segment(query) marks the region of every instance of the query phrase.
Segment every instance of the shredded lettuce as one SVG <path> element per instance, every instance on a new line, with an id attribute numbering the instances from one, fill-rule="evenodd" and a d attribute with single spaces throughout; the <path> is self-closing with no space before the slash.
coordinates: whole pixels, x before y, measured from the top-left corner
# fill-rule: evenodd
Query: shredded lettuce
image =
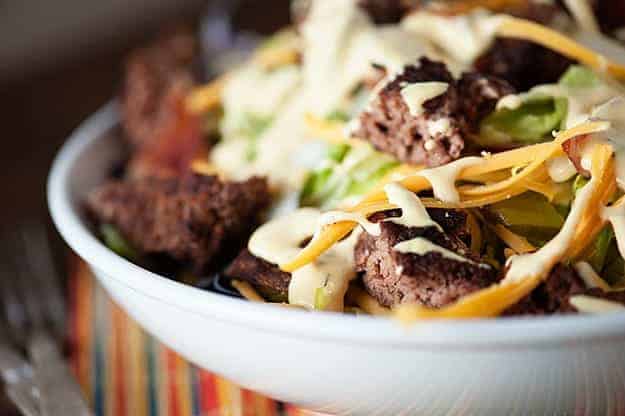
<path id="1" fill-rule="evenodd" d="M 598 86 L 601 82 L 600 80 L 592 70 L 586 67 L 578 65 L 572 65 L 559 80 L 560 85 L 570 88 L 592 88 Z"/>
<path id="2" fill-rule="evenodd" d="M 397 161 L 389 156 L 375 151 L 369 146 L 360 146 L 354 147 L 344 144 L 338 144 L 330 147 L 326 158 L 317 169 L 310 174 L 300 194 L 300 204 L 304 206 L 314 206 L 326 209 L 335 207 L 341 201 L 350 197 L 357 197 L 364 194 L 374 186 L 389 170 L 398 165 Z"/>
<path id="3" fill-rule="evenodd" d="M 337 122 L 345 122 L 349 121 L 350 117 L 350 116 L 346 111 L 342 110 L 334 110 L 326 115 L 325 119 L 328 121 Z"/>
<path id="4" fill-rule="evenodd" d="M 117 254 L 131 261 L 135 261 L 139 258 L 139 254 L 125 238 L 121 234 L 116 226 L 109 224 L 100 224 L 100 233 L 105 244 L 108 247 Z"/>
<path id="5" fill-rule="evenodd" d="M 568 103 L 567 98 L 556 98 L 541 94 L 527 96 L 518 108 L 511 109 L 507 108 L 499 109 L 484 119 L 481 125 L 481 138 L 482 144 L 504 144 L 512 142 L 519 142 L 525 144 L 531 144 L 540 142 L 550 138 L 551 132 L 560 129 L 567 115 Z"/>
<path id="6" fill-rule="evenodd" d="M 592 266 L 595 271 L 600 271 L 604 268 L 610 246 L 615 237 L 612 227 L 608 226 L 601 231 L 595 240 L 588 255 L 587 259 L 588 263 Z"/>

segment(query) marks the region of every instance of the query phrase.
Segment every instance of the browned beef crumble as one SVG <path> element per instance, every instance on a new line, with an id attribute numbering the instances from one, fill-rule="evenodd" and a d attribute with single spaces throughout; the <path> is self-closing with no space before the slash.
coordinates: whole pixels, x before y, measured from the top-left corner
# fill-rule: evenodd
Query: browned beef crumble
<path id="1" fill-rule="evenodd" d="M 404 15 L 417 5 L 418 1 L 414 0 L 359 0 L 358 5 L 367 12 L 373 21 L 377 24 L 389 24 L 398 23 Z"/>
<path id="2" fill-rule="evenodd" d="M 474 66 L 478 72 L 492 75 L 507 81 L 520 91 L 525 91 L 536 85 L 556 82 L 574 61 L 571 60 L 560 54 L 531 42 L 508 38 L 498 38 L 489 49 L 476 59 Z M 556 5 L 546 4 L 532 1 L 506 11 L 510 14 L 549 26 L 562 12 L 562 8 Z"/>
<path id="3" fill-rule="evenodd" d="M 181 178 L 160 179 L 154 178 L 109 182 L 94 190 L 88 197 L 87 206 L 90 213 L 100 223 L 107 223 L 116 226 L 124 237 L 139 251 L 146 254 L 164 254 L 178 261 L 191 264 L 197 272 L 203 271 L 224 253 L 238 250 L 258 222 L 259 216 L 271 201 L 268 186 L 264 179 L 252 178 L 244 182 L 224 182 L 213 176 L 188 175 Z"/>
<path id="4" fill-rule="evenodd" d="M 625 1 L 621 0 L 594 0 L 594 8 L 601 30 L 605 33 L 611 35 L 617 30 L 625 27 Z"/>
<path id="5" fill-rule="evenodd" d="M 559 264 L 551 272 L 547 280 L 540 285 L 529 295 L 518 303 L 504 312 L 503 316 L 520 315 L 537 315 L 566 314 L 577 313 L 577 309 L 570 304 L 570 297 L 577 295 L 587 295 L 617 302 L 625 304 L 625 292 L 606 293 L 599 289 L 587 289 L 585 283 L 571 267 Z"/>
<path id="6" fill-rule="evenodd" d="M 291 274 L 283 271 L 276 265 L 268 262 L 253 255 L 248 249 L 244 249 L 225 271 L 225 275 L 229 277 L 239 279 L 248 282 L 263 292 L 268 292 L 285 297 L 288 293 L 288 288 L 291 278 Z"/>
<path id="7" fill-rule="evenodd" d="M 463 240 L 454 232 L 443 233 L 433 227 L 405 227 L 388 221 L 380 222 L 381 230 L 380 236 L 374 236 L 364 233 L 360 237 L 355 250 L 355 261 L 357 270 L 363 273 L 363 283 L 368 292 L 384 306 L 393 306 L 404 303 L 416 303 L 424 306 L 438 308 L 446 305 L 470 293 L 488 286 L 494 282 L 497 274 L 496 270 L 482 263 L 477 255 L 471 252 Z M 398 243 L 417 237 L 423 237 L 470 260 L 469 262 L 451 260 L 436 252 L 430 252 L 420 255 L 395 251 L 393 247 Z"/>
<path id="8" fill-rule="evenodd" d="M 171 110 L 171 94 L 178 95 L 180 90 L 188 90 L 193 84 L 192 64 L 195 56 L 197 47 L 195 38 L 190 30 L 180 29 L 162 36 L 154 43 L 144 48 L 137 50 L 130 55 L 125 66 L 124 86 L 121 99 L 122 121 L 125 132 L 131 144 L 135 147 L 142 147 L 152 142 L 163 126 L 168 124 L 170 117 L 175 117 Z"/>
<path id="9" fill-rule="evenodd" d="M 433 61 L 422 57 L 418 66 L 412 65 L 406 66 L 403 72 L 388 83 L 373 100 L 368 110 L 361 114 L 358 127 L 353 133 L 354 136 L 370 141 L 376 149 L 391 154 L 401 161 L 416 164 L 425 164 L 431 167 L 445 164 L 460 157 L 465 146 L 465 140 L 470 133 L 478 130 L 479 122 L 482 118 L 493 110 L 499 98 L 514 92 L 513 88 L 504 81 L 475 73 L 466 73 L 457 83 L 443 63 Z M 423 113 L 417 116 L 411 114 L 401 95 L 401 89 L 408 83 L 435 81 L 448 83 L 449 87 L 446 92 L 425 102 Z M 441 132 L 432 132 L 431 125 L 442 119 L 449 120 L 449 128 Z"/>

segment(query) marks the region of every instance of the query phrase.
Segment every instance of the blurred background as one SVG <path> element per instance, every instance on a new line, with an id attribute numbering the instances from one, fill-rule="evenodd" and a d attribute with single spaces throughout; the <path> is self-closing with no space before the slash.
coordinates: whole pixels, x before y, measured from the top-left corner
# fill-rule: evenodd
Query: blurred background
<path id="1" fill-rule="evenodd" d="M 55 154 L 69 134 L 88 116 L 117 94 L 120 87 L 121 71 L 126 53 L 154 37 L 161 30 L 183 22 L 199 30 L 202 17 L 220 7 L 231 9 L 233 29 L 269 33 L 289 21 L 289 0 L 213 0 L 4 0 L 0 0 L 0 119 L 2 123 L 0 161 L 0 227 L 8 227 L 26 218 L 48 218 L 45 196 L 45 185 L 49 168 Z M 64 271 L 69 252 L 57 237 L 54 246 L 59 269 Z M 0 415 L 13 415 L 11 411 L 0 393 Z"/>
<path id="2" fill-rule="evenodd" d="M 2 179 L 0 186 L 5 202 L 0 205 L 0 217 L 5 224 L 13 223 L 22 216 L 45 215 L 45 179 L 53 156 L 70 132 L 85 118 L 117 93 L 124 56 L 133 48 L 141 45 L 166 27 L 182 22 L 198 27 L 199 21 L 206 12 L 220 6 L 233 9 L 233 25 L 238 29 L 268 33 L 288 21 L 288 0 L 241 1 L 181 0 L 0 0 L 0 112 L 3 123 L 0 169 Z"/>

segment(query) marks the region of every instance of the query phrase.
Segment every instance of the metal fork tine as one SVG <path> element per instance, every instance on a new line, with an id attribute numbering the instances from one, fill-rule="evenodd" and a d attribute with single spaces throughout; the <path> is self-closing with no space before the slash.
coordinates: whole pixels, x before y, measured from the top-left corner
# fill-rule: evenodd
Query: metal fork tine
<path id="1" fill-rule="evenodd" d="M 22 238 L 24 245 L 26 258 L 31 270 L 30 277 L 31 281 L 36 282 L 37 291 L 43 299 L 39 299 L 39 304 L 43 306 L 43 313 L 50 325 L 57 335 L 62 336 L 65 324 L 65 307 L 61 290 L 61 286 L 52 257 L 47 231 L 44 223 L 31 223 L 23 227 Z"/>

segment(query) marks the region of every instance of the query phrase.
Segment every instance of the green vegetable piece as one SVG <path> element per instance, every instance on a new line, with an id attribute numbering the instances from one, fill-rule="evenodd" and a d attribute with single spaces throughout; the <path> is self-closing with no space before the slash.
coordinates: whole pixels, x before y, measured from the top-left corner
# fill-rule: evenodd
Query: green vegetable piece
<path id="1" fill-rule="evenodd" d="M 330 302 L 330 298 L 327 293 L 325 287 L 319 287 L 315 289 L 314 296 L 314 309 L 319 310 L 325 310 Z"/>
<path id="2" fill-rule="evenodd" d="M 609 248 L 615 236 L 611 227 L 607 225 L 599 234 L 592 245 L 592 249 L 588 257 L 588 263 L 592 266 L 595 271 L 601 271 L 605 265 L 606 260 Z"/>
<path id="3" fill-rule="evenodd" d="M 615 239 L 613 239 L 610 244 L 606 255 L 605 264 L 601 273 L 602 278 L 614 289 L 625 289 L 625 261 L 621 256 L 616 243 Z"/>
<path id="4" fill-rule="evenodd" d="M 586 67 L 578 65 L 572 65 L 559 80 L 560 85 L 570 88 L 590 88 L 598 86 L 601 81 L 592 70 Z"/>
<path id="5" fill-rule="evenodd" d="M 348 113 L 342 110 L 335 110 L 326 115 L 325 119 L 328 121 L 335 122 L 345 122 L 349 121 L 350 118 Z"/>
<path id="6" fill-rule="evenodd" d="M 572 186 L 573 194 L 576 196 L 579 191 L 589 182 L 589 179 L 581 175 L 577 175 L 574 181 Z"/>
<path id="7" fill-rule="evenodd" d="M 328 158 L 338 163 L 342 161 L 351 148 L 348 144 L 341 143 L 335 144 L 330 146 L 328 150 Z"/>
<path id="8" fill-rule="evenodd" d="M 559 230 L 564 223 L 564 218 L 550 202 L 542 195 L 532 192 L 528 192 L 519 196 L 493 204 L 488 209 L 494 213 L 503 224 L 509 227 L 522 228 L 537 228 Z"/>
<path id="9" fill-rule="evenodd" d="M 139 257 L 138 253 L 122 235 L 114 225 L 108 224 L 102 224 L 100 227 L 100 232 L 104 242 L 109 248 L 117 254 L 131 261 L 136 261 Z"/>
<path id="10" fill-rule="evenodd" d="M 306 206 L 316 206 L 324 209 L 333 208 L 341 201 L 349 197 L 362 195 L 369 190 L 391 169 L 399 163 L 388 156 L 375 151 L 369 147 L 360 147 L 354 148 L 341 144 L 329 150 L 328 159 L 322 163 L 323 167 L 312 173 L 308 178 L 300 195 L 300 204 Z"/>
<path id="11" fill-rule="evenodd" d="M 537 143 L 549 138 L 552 132 L 559 129 L 566 117 L 568 108 L 568 100 L 564 98 L 555 98 L 543 95 L 529 96 L 520 107 L 513 109 L 503 108 L 489 115 L 481 124 L 481 133 L 483 144 L 504 144 L 511 141 L 516 141 L 526 143 Z"/>

